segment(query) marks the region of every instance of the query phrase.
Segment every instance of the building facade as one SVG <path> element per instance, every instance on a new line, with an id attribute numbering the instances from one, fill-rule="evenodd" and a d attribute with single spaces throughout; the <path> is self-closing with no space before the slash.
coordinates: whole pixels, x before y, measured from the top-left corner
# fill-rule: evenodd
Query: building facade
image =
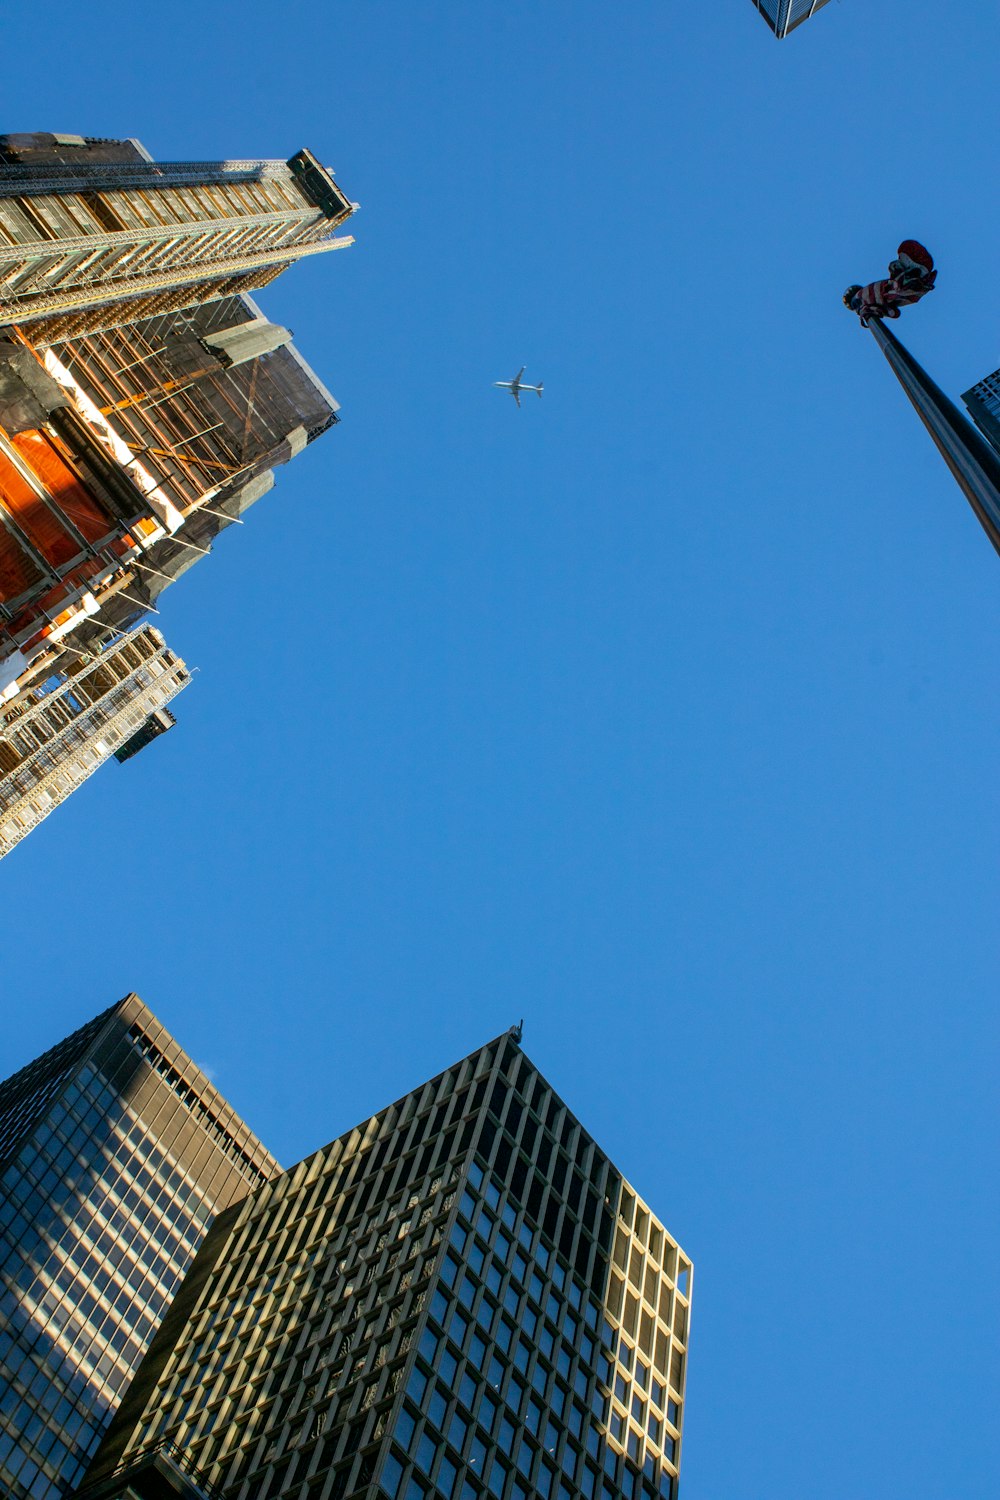
<path id="1" fill-rule="evenodd" d="M 782 38 L 812 16 L 825 4 L 828 0 L 751 0 L 778 38 Z"/>
<path id="2" fill-rule="evenodd" d="M 996 370 L 964 393 L 962 398 L 974 422 L 995 449 L 1000 450 L 1000 370 Z"/>
<path id="3" fill-rule="evenodd" d="M 48 688 L 40 686 L 5 708 L 0 704 L 0 860 L 111 756 L 124 760 L 174 724 L 164 707 L 192 680 L 184 662 L 168 648 L 161 634 L 148 625 L 117 638 L 105 651 L 83 661 Z"/>
<path id="4" fill-rule="evenodd" d="M 150 1500 L 167 1493 L 189 1500 L 375 1500 L 674 1500 L 680 1459 L 692 1275 L 690 1261 L 520 1049 L 517 1030 L 490 1043 L 220 1215 L 192 1266 L 78 1493 L 81 1500 Z"/>
<path id="5" fill-rule="evenodd" d="M 6 1500 L 54 1500 L 69 1493 L 81 1476 L 115 1407 L 214 1217 L 279 1170 L 276 1162 L 137 997 L 129 996 L 0 1085 L 0 1491 Z"/>

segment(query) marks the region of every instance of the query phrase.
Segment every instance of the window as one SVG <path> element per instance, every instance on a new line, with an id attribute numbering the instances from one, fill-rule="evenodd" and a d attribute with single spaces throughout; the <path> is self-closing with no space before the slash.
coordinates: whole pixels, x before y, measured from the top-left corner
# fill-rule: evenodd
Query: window
<path id="1" fill-rule="evenodd" d="M 394 1435 L 396 1440 L 401 1448 L 408 1451 L 416 1423 L 416 1419 L 405 1406 L 397 1419 Z"/>
<path id="2" fill-rule="evenodd" d="M 437 1443 L 432 1435 L 425 1431 L 419 1440 L 416 1451 L 415 1458 L 418 1467 L 429 1477 L 437 1451 Z"/>
<path id="3" fill-rule="evenodd" d="M 449 1287 L 453 1287 L 459 1268 L 459 1264 L 456 1259 L 449 1254 L 445 1259 L 441 1271 L 441 1280 Z"/>
<path id="4" fill-rule="evenodd" d="M 457 1473 L 456 1465 L 445 1455 L 441 1461 L 435 1483 L 437 1489 L 447 1500 L 451 1499 Z"/>
<path id="5" fill-rule="evenodd" d="M 427 1414 L 430 1421 L 438 1430 L 443 1432 L 445 1415 L 447 1408 L 447 1395 L 439 1388 L 434 1388 L 427 1410 Z"/>
<path id="6" fill-rule="evenodd" d="M 470 1467 L 474 1468 L 480 1478 L 484 1478 L 486 1473 L 488 1454 L 487 1446 L 478 1435 L 473 1435 L 468 1461 Z"/>
<path id="7" fill-rule="evenodd" d="M 499 1458 L 495 1458 L 489 1478 L 489 1487 L 494 1496 L 499 1500 L 503 1493 L 507 1477 L 509 1471 L 503 1461 Z"/>
<path id="8" fill-rule="evenodd" d="M 438 1337 L 432 1328 L 426 1327 L 422 1335 L 418 1346 L 421 1354 L 429 1363 L 433 1363 L 438 1347 Z"/>
<path id="9" fill-rule="evenodd" d="M 452 1417 L 448 1432 L 448 1442 L 459 1454 L 462 1450 L 468 1433 L 468 1424 L 457 1410 Z"/>
<path id="10" fill-rule="evenodd" d="M 458 1391 L 459 1398 L 470 1411 L 474 1411 L 476 1406 L 477 1384 L 471 1373 L 467 1371 L 463 1376 Z"/>
<path id="11" fill-rule="evenodd" d="M 403 1465 L 395 1455 L 390 1454 L 384 1463 L 381 1480 L 381 1488 L 392 1500 L 396 1500 L 403 1469 Z"/>
<path id="12" fill-rule="evenodd" d="M 492 1433 L 498 1411 L 498 1405 L 495 1399 L 489 1394 L 484 1394 L 479 1404 L 477 1418 L 480 1424 L 488 1433 Z"/>

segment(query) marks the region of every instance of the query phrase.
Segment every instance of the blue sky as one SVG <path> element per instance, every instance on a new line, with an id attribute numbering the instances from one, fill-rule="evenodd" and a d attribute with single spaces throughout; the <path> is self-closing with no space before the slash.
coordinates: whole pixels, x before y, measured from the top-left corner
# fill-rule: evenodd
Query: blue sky
<path id="1" fill-rule="evenodd" d="M 284 1162 L 291 1162 L 523 1016 L 526 1048 L 667 1223 L 697 1266 L 683 1484 L 684 1500 L 950 1500 L 996 1494 L 996 902 L 1000 821 L 990 773 L 1000 724 L 993 667 L 998 561 L 875 347 L 839 304 L 844 285 L 878 277 L 902 236 L 925 239 L 941 267 L 937 291 L 895 328 L 954 395 L 1000 364 L 996 290 L 996 0 L 964 0 L 959 25 L 936 0 L 838 0 L 780 45 L 746 0 L 599 5 L 589 0 L 260 7 L 181 3 L 143 13 L 106 5 L 58 9 L 44 43 L 25 9 L 5 19 L 7 68 L 2 129 L 138 135 L 158 158 L 285 157 L 307 144 L 360 203 L 354 249 L 297 266 L 260 297 L 342 402 L 342 425 L 280 474 L 276 490 L 165 598 L 160 628 L 199 674 L 177 705 L 179 728 L 132 763 L 105 768 L 4 863 L 4 1074 L 131 988 L 142 994 Z M 547 393 L 520 410 L 490 385 L 525 364 Z"/>

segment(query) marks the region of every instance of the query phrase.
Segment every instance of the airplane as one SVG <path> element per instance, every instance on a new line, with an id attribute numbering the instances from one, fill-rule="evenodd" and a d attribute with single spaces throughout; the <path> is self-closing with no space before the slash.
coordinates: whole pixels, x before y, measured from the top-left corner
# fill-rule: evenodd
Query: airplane
<path id="1" fill-rule="evenodd" d="M 522 367 L 512 382 L 493 382 L 495 387 L 507 390 L 512 394 L 516 402 L 520 408 L 520 391 L 534 391 L 541 398 L 543 390 L 543 383 L 541 382 L 537 385 L 522 384 L 521 377 L 526 367 Z"/>

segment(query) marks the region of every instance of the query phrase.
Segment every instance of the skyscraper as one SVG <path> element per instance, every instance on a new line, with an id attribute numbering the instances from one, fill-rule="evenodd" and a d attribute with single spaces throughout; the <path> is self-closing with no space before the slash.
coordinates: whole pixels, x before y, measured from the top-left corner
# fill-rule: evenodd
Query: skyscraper
<path id="1" fill-rule="evenodd" d="M 183 661 L 167 647 L 162 635 L 150 626 L 145 626 L 120 637 L 105 650 L 79 665 L 49 689 L 40 686 L 0 712 L 0 859 L 112 755 L 124 760 L 174 723 L 164 707 L 192 680 Z"/>
<path id="2" fill-rule="evenodd" d="M 520 1049 L 517 1030 L 490 1043 L 277 1178 L 217 1219 L 135 1379 L 79 1492 L 80 1500 L 151 1500 L 166 1493 L 193 1500 L 344 1500 L 344 1496 L 458 1500 L 674 1500 L 679 1465 L 692 1271 L 690 1261 Z"/>
<path id="3" fill-rule="evenodd" d="M 984 378 L 963 394 L 962 398 L 973 420 L 984 435 L 995 448 L 1000 452 L 1000 368 Z"/>
<path id="4" fill-rule="evenodd" d="M 296 259 L 352 243 L 333 232 L 355 210 L 326 169 L 305 149 L 287 161 L 155 163 L 136 141 L 98 141 L 72 136 L 0 136 L 0 703 L 19 707 L 55 676 L 66 687 L 81 658 L 102 652 L 149 611 L 164 588 L 210 552 L 214 539 L 272 487 L 274 471 L 337 422 L 337 403 L 298 353 L 287 329 L 271 323 L 247 292 L 269 282 Z"/>
<path id="5" fill-rule="evenodd" d="M 138 998 L 131 994 L 0 1085 L 0 1492 L 6 1500 L 56 1500 L 75 1485 L 213 1217 L 280 1170 L 272 1157 Z"/>
<path id="6" fill-rule="evenodd" d="M 86 331 L 91 332 L 266 284 L 297 259 L 352 243 L 333 234 L 354 210 L 329 171 L 306 149 L 286 161 L 155 162 L 138 141 L 37 134 L 0 136 L 0 323 L 29 328 L 33 342 L 48 343 Z"/>
<path id="7" fill-rule="evenodd" d="M 751 0 L 779 39 L 784 37 L 792 30 L 815 14 L 828 0 Z"/>

